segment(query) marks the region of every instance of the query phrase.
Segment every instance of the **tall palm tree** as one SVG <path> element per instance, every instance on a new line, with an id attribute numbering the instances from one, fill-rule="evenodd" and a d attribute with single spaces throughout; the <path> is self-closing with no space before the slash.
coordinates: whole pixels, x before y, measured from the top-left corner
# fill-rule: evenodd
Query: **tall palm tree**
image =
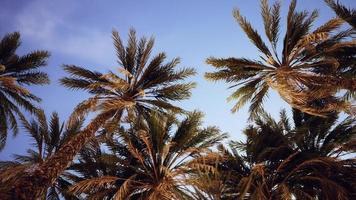
<path id="1" fill-rule="evenodd" d="M 350 8 L 345 7 L 344 5 L 340 4 L 338 0 L 337 1 L 331 0 L 325 0 L 325 1 L 334 11 L 337 15 L 348 23 L 355 29 L 356 29 L 356 9 Z"/>
<path id="2" fill-rule="evenodd" d="M 73 123 L 69 123 L 65 124 L 60 122 L 57 112 L 53 112 L 48 122 L 46 117 L 42 110 L 40 111 L 37 120 L 32 120 L 31 122 L 23 121 L 25 131 L 27 132 L 33 141 L 33 148 L 27 149 L 27 155 L 14 155 L 16 161 L 0 161 L 0 181 L 1 185 L 6 185 L 10 183 L 19 176 L 19 173 L 23 173 L 24 170 L 28 170 L 44 162 L 59 150 L 63 146 L 64 142 L 68 140 L 76 134 L 79 133 L 82 126 L 83 120 L 79 119 Z M 67 199 L 78 199 L 68 193 L 67 190 L 71 184 L 68 177 L 68 172 L 63 172 L 47 190 L 40 199 L 59 200 L 61 195 Z"/>
<path id="3" fill-rule="evenodd" d="M 195 83 L 185 83 L 179 82 L 196 73 L 192 68 L 187 68 L 179 70 L 174 70 L 179 63 L 179 59 L 176 58 L 167 63 L 163 63 L 166 57 L 164 53 L 160 53 L 148 62 L 154 41 L 151 37 L 148 41 L 145 37 L 137 41 L 134 29 L 130 31 L 127 47 L 125 48 L 117 32 L 113 32 L 114 43 L 121 68 L 119 70 L 120 74 L 116 74 L 112 72 L 105 74 L 80 67 L 72 65 L 65 65 L 64 68 L 72 76 L 61 79 L 62 84 L 69 88 L 85 90 L 89 92 L 92 96 L 78 105 L 72 117 L 74 119 L 87 113 L 93 110 L 97 114 L 86 127 L 83 131 L 64 144 L 62 148 L 48 160 L 42 164 L 32 173 L 24 175 L 24 181 L 22 181 L 14 187 L 19 199 L 28 199 L 35 198 L 43 193 L 45 188 L 49 186 L 66 168 L 80 150 L 90 139 L 94 137 L 96 132 L 102 127 L 106 128 L 110 132 L 122 120 L 123 116 L 131 118 L 139 113 L 148 115 L 148 112 L 153 109 L 157 109 L 163 112 L 170 110 L 177 112 L 183 110 L 178 107 L 171 104 L 171 102 L 186 99 L 191 95 L 190 90 L 194 87 Z"/>
<path id="4" fill-rule="evenodd" d="M 39 68 L 47 65 L 46 61 L 49 56 L 48 51 L 41 51 L 37 50 L 21 56 L 17 55 L 15 50 L 21 45 L 19 32 L 16 32 L 5 35 L 0 42 L 0 117 L 0 151 L 4 148 L 7 138 L 8 130 L 12 130 L 15 136 L 18 131 L 18 122 L 17 117 L 24 119 L 23 111 L 21 109 L 28 111 L 33 114 L 38 110 L 34 104 L 35 102 L 39 102 L 41 99 L 30 92 L 25 86 L 34 85 L 41 85 L 49 83 L 49 79 L 46 73 L 39 70 Z"/>
<path id="5" fill-rule="evenodd" d="M 316 10 L 311 13 L 305 11 L 299 12 L 295 11 L 296 4 L 296 0 L 292 1 L 289 8 L 286 31 L 283 42 L 283 49 L 280 57 L 277 48 L 280 25 L 280 3 L 277 1 L 273 6 L 269 6 L 267 0 L 262 0 L 261 3 L 263 21 L 266 35 L 270 44 L 269 46 L 264 42 L 258 33 L 245 18 L 241 15 L 239 10 L 235 9 L 233 13 L 235 18 L 250 40 L 261 51 L 260 60 L 255 60 L 244 58 L 216 58 L 212 57 L 207 59 L 207 63 L 214 66 L 218 71 L 206 74 L 206 78 L 213 80 L 224 80 L 229 83 L 236 83 L 231 88 L 241 85 L 228 99 L 237 99 L 238 100 L 232 111 L 234 112 L 238 110 L 249 101 L 251 102 L 250 109 L 251 117 L 255 117 L 259 112 L 263 110 L 262 104 L 267 95 L 270 88 L 276 90 L 283 99 L 293 107 L 310 114 L 317 115 L 325 115 L 330 112 L 337 111 L 344 111 L 348 113 L 353 113 L 353 106 L 348 102 L 337 96 L 343 88 L 348 91 L 355 91 L 356 81 L 354 76 L 348 77 L 338 74 L 344 71 L 344 65 L 340 65 L 337 55 L 351 48 L 355 49 L 355 41 L 344 40 L 353 34 L 353 30 L 348 30 L 332 35 L 332 31 L 336 30 L 343 24 L 343 20 L 336 18 L 332 19 L 326 23 L 312 31 L 310 31 L 312 25 L 318 14 Z"/>
<path id="6" fill-rule="evenodd" d="M 110 149 L 109 154 L 101 152 L 101 150 L 97 148 L 82 152 L 78 163 L 71 168 L 82 174 L 81 180 L 71 188 L 71 191 L 79 195 L 85 193 L 87 198 L 106 199 L 146 199 L 153 200 L 164 199 L 168 200 L 177 199 L 184 199 L 188 198 L 189 185 L 189 179 L 188 175 L 190 168 L 195 166 L 189 161 L 194 157 L 216 144 L 227 136 L 214 127 L 201 128 L 201 123 L 202 114 L 199 112 L 191 112 L 186 118 L 181 121 L 177 121 L 174 116 L 165 117 L 157 113 L 153 113 L 147 120 L 139 120 L 131 124 L 131 127 L 127 130 L 122 128 L 118 133 L 119 138 L 108 141 L 106 146 Z"/>
<path id="7" fill-rule="evenodd" d="M 213 199 L 245 199 L 292 199 L 293 195 L 296 199 L 351 199 L 355 197 L 353 192 L 356 187 L 354 183 L 356 179 L 355 172 L 356 159 L 348 159 L 346 155 L 355 152 L 355 127 L 354 120 L 348 118 L 338 123 L 336 115 L 325 118 L 316 117 L 294 110 L 294 128 L 290 125 L 286 115 L 282 112 L 281 119 L 278 123 L 268 115 L 264 115 L 256 120 L 254 125 L 247 128 L 244 133 L 247 137 L 246 142 L 237 142 L 231 143 L 231 152 L 220 145 L 218 152 L 199 159 L 210 165 L 217 166 L 218 173 L 223 175 L 221 179 L 213 177 L 223 183 L 225 192 L 222 196 Z M 208 189 L 203 192 L 209 193 Z"/>

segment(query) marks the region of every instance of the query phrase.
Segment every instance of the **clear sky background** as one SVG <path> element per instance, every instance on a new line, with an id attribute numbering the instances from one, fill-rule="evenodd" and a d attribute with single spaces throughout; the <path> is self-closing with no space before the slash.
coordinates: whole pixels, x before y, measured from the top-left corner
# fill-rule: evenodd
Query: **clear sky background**
<path id="1" fill-rule="evenodd" d="M 73 64 L 104 72 L 115 69 L 118 65 L 111 37 L 111 30 L 117 29 L 125 42 L 129 28 L 135 28 L 138 36 L 154 36 L 156 40 L 153 54 L 163 51 L 167 53 L 169 59 L 176 57 L 182 58 L 181 67 L 194 67 L 199 73 L 191 79 L 199 84 L 193 91 L 191 99 L 181 102 L 181 106 L 188 110 L 198 109 L 205 113 L 205 125 L 218 125 L 223 132 L 228 132 L 232 139 L 237 140 L 244 139 L 241 131 L 247 124 L 247 106 L 233 115 L 230 110 L 234 103 L 227 103 L 226 99 L 232 91 L 227 89 L 228 85 L 222 82 L 215 83 L 206 81 L 203 77 L 204 73 L 214 69 L 203 62 L 208 56 L 223 57 L 245 57 L 258 60 L 258 51 L 248 40 L 232 16 L 232 9 L 238 7 L 265 39 L 263 25 L 260 14 L 259 0 L 125 0 L 0 0 L 0 37 L 9 32 L 20 31 L 22 38 L 22 44 L 17 53 L 21 55 L 32 50 L 47 50 L 52 53 L 45 71 L 49 73 L 51 84 L 47 86 L 30 88 L 34 93 L 43 99 L 41 106 L 49 115 L 53 110 L 59 113 L 61 120 L 66 119 L 76 105 L 88 95 L 83 91 L 71 91 L 61 86 L 57 80 L 66 75 L 60 67 L 64 64 Z M 31 142 L 24 131 L 20 131 L 19 135 L 15 138 L 9 137 L 6 147 L 0 154 L 0 160 L 10 160 L 13 153 L 22 154 L 30 147 Z M 308 9 L 306 10 L 319 9 L 320 15 L 315 24 L 320 25 L 335 15 L 325 4 L 322 0 L 298 0 L 297 10 Z M 290 109 L 288 105 L 280 99 L 278 95 L 272 92 L 265 104 L 265 109 L 274 116 L 278 116 L 278 112 L 282 108 Z M 282 0 L 282 31 L 279 35 L 283 36 L 286 14 L 288 10 L 289 0 Z M 356 0 L 341 0 L 342 4 L 352 7 L 356 7 Z"/>

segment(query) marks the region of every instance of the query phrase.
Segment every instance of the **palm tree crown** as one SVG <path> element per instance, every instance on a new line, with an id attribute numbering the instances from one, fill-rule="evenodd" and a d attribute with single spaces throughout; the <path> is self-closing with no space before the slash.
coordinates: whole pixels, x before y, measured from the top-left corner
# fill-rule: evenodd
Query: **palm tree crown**
<path id="1" fill-rule="evenodd" d="M 0 110 L 0 151 L 4 148 L 6 141 L 8 130 L 11 129 L 15 135 L 18 131 L 18 124 L 17 117 L 25 119 L 20 107 L 31 113 L 36 113 L 37 109 L 33 103 L 35 102 L 39 102 L 41 99 L 33 94 L 23 86 L 49 84 L 49 79 L 46 73 L 39 71 L 38 69 L 46 65 L 46 61 L 49 56 L 48 51 L 34 51 L 22 56 L 17 55 L 16 51 L 20 44 L 20 35 L 17 31 L 13 33 L 8 34 L 3 37 L 0 42 L 0 103 L 1 101 Z"/>
<path id="2" fill-rule="evenodd" d="M 199 112 L 191 112 L 186 118 L 179 122 L 172 116 L 165 117 L 157 113 L 152 113 L 148 119 L 132 122 L 129 129 L 121 128 L 118 132 L 119 137 L 115 139 L 111 139 L 106 142 L 106 146 L 110 149 L 109 154 L 90 148 L 84 151 L 80 154 L 79 163 L 72 166 L 72 169 L 77 169 L 81 174 L 84 180 L 80 181 L 72 187 L 72 191 L 78 194 L 85 192 L 90 197 L 103 199 L 103 197 L 117 199 L 148 199 L 153 200 L 164 199 L 168 200 L 175 199 L 184 199 L 188 196 L 189 188 L 188 174 L 190 168 L 195 166 L 189 161 L 194 157 L 216 144 L 227 136 L 214 127 L 201 128 L 201 122 L 202 114 Z M 176 123 L 177 127 L 173 128 Z"/>
<path id="3" fill-rule="evenodd" d="M 253 117 L 263 110 L 262 105 L 263 101 L 267 95 L 270 88 L 274 89 L 279 93 L 281 97 L 293 107 L 314 115 L 325 115 L 330 112 L 336 111 L 344 111 L 348 113 L 352 113 L 352 105 L 336 95 L 343 89 L 350 91 L 355 91 L 356 81 L 354 77 L 341 76 L 348 66 L 340 64 L 338 57 L 345 51 L 356 48 L 355 41 L 351 41 L 345 40 L 353 34 L 352 30 L 343 31 L 337 34 L 332 35 L 331 33 L 343 24 L 343 20 L 336 18 L 332 19 L 326 23 L 312 31 L 310 29 L 318 14 L 317 10 L 310 13 L 306 11 L 299 12 L 295 11 L 296 1 L 294 0 L 290 3 L 287 19 L 287 24 L 285 36 L 283 42 L 283 49 L 279 57 L 277 48 L 280 18 L 280 3 L 276 2 L 271 8 L 266 0 L 261 0 L 262 14 L 266 35 L 270 44 L 270 48 L 264 42 L 259 34 L 243 16 L 241 16 L 240 11 L 236 9 L 233 13 L 235 18 L 250 40 L 259 50 L 261 54 L 261 61 L 253 60 L 245 58 L 216 58 L 212 57 L 207 59 L 207 63 L 213 65 L 219 71 L 205 74 L 207 78 L 213 80 L 224 80 L 230 83 L 238 83 L 230 87 L 241 85 L 228 99 L 238 99 L 238 101 L 232 110 L 236 111 L 249 101 L 251 102 L 250 108 L 251 116 Z"/>
<path id="4" fill-rule="evenodd" d="M 321 118 L 293 110 L 294 127 L 290 123 L 284 111 L 281 115 L 281 119 L 277 122 L 270 116 L 264 113 L 255 119 L 255 124 L 246 128 L 244 132 L 247 137 L 245 142 L 234 142 L 230 143 L 231 150 L 224 148 L 222 145 L 218 147 L 218 151 L 197 160 L 218 168 L 215 175 L 206 177 L 208 181 L 200 181 L 203 183 L 196 185 L 198 189 L 209 194 L 210 188 L 222 188 L 215 193 L 220 195 L 215 199 L 234 199 L 238 197 L 242 199 L 292 199 L 292 195 L 297 199 L 353 199 L 355 187 L 353 183 L 356 179 L 355 175 L 355 159 L 349 159 L 347 155 L 355 152 L 355 125 L 350 117 L 338 122 L 335 114 L 329 115 L 329 118 Z"/>
<path id="5" fill-rule="evenodd" d="M 35 149 L 31 148 L 27 150 L 27 155 L 14 155 L 16 161 L 1 161 L 0 164 L 1 177 L 0 177 L 2 185 L 12 184 L 11 182 L 19 176 L 19 174 L 36 166 L 44 162 L 59 150 L 66 141 L 76 134 L 79 133 L 82 126 L 83 120 L 79 119 L 72 123 L 61 123 L 57 113 L 53 112 L 48 122 L 46 117 L 43 111 L 39 111 L 37 120 L 32 120 L 31 122 L 23 121 L 24 129 L 29 135 L 33 141 L 33 145 Z M 65 172 L 55 181 L 52 186 L 48 188 L 47 192 L 43 194 L 43 198 L 52 200 L 57 199 L 59 200 L 61 195 L 67 199 L 76 199 L 66 191 L 71 184 L 66 176 L 69 173 Z"/>
<path id="6" fill-rule="evenodd" d="M 92 71 L 73 65 L 65 65 L 64 69 L 71 74 L 71 77 L 62 78 L 61 83 L 68 88 L 75 89 L 86 90 L 93 96 L 79 104 L 75 113 L 80 115 L 90 111 L 96 111 L 100 113 L 104 113 L 111 112 L 112 114 L 108 126 L 112 125 L 116 126 L 125 112 L 130 117 L 139 114 L 148 114 L 153 109 L 157 109 L 161 111 L 183 111 L 178 107 L 173 105 L 168 101 L 177 101 L 189 98 L 191 94 L 190 90 L 194 87 L 195 83 L 178 83 L 181 81 L 195 74 L 195 70 L 191 68 L 187 68 L 179 70 L 175 70 L 180 61 L 178 57 L 164 64 L 166 57 L 165 53 L 160 53 L 149 60 L 154 43 L 153 38 L 147 39 L 143 37 L 138 41 L 134 30 L 130 30 L 127 47 L 124 46 L 117 32 L 113 30 L 113 37 L 119 64 L 121 66 L 118 70 L 118 74 L 111 71 L 105 74 L 96 71 Z"/>

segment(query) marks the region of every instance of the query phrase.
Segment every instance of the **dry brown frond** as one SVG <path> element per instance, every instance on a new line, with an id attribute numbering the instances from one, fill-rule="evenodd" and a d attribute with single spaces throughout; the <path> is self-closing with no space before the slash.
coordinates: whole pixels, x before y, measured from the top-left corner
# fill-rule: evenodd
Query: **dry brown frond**
<path id="1" fill-rule="evenodd" d="M 278 188 L 280 192 L 280 195 L 281 199 L 286 200 L 292 200 L 292 194 L 287 185 L 283 183 L 279 185 Z"/>
<path id="2" fill-rule="evenodd" d="M 15 93 L 19 93 L 21 95 L 28 95 L 31 93 L 27 89 L 18 85 L 17 82 L 16 78 L 7 76 L 0 76 L 0 85 Z"/>
<path id="3" fill-rule="evenodd" d="M 124 75 L 130 78 L 134 77 L 133 76 L 129 71 L 123 68 L 118 68 L 118 71 Z"/>
<path id="4" fill-rule="evenodd" d="M 118 177 L 110 176 L 102 176 L 102 177 L 85 180 L 81 181 L 70 187 L 69 192 L 75 194 L 80 194 L 84 192 L 88 192 L 100 190 L 100 188 L 110 188 L 111 186 L 111 184 L 115 183 L 116 180 L 118 180 Z"/>
<path id="5" fill-rule="evenodd" d="M 131 108 L 136 105 L 136 102 L 134 101 L 128 101 L 120 99 L 114 98 L 113 99 L 107 100 L 100 104 L 100 108 L 101 108 L 106 111 L 113 110 L 123 110 L 125 108 Z"/>
<path id="6" fill-rule="evenodd" d="M 113 200 L 124 200 L 130 198 L 128 197 L 130 186 L 131 188 L 131 180 L 135 178 L 137 176 L 135 175 L 134 175 L 130 177 L 126 180 L 125 181 L 119 188 L 117 192 L 115 194 L 113 198 Z"/>
<path id="7" fill-rule="evenodd" d="M 0 173 L 0 185 L 10 185 L 15 183 L 17 179 L 21 174 L 25 173 L 26 170 L 29 169 L 30 166 L 28 165 L 20 165 L 16 166 L 12 166 L 1 170 Z"/>
<path id="8" fill-rule="evenodd" d="M 252 171 L 253 173 L 258 175 L 261 176 L 265 176 L 265 165 L 261 163 L 259 164 L 255 164 L 257 165 L 253 166 Z"/>

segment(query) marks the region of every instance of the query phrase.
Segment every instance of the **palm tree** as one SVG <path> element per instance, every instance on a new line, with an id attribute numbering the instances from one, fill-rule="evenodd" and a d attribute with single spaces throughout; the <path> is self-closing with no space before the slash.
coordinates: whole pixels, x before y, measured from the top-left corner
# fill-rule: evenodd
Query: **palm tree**
<path id="1" fill-rule="evenodd" d="M 356 69 L 354 59 L 355 57 L 356 47 L 350 47 L 344 51 L 339 53 L 336 55 L 339 59 L 339 63 L 340 63 L 342 69 L 347 69 L 342 72 L 341 75 L 345 77 L 355 77 L 356 74 L 355 67 Z M 353 29 L 355 35 L 356 21 L 356 10 L 354 9 L 350 9 L 339 3 L 339 1 L 329 0 L 325 0 L 326 3 L 332 8 L 339 18 L 343 19 L 345 21 L 350 24 Z M 347 91 L 345 95 L 344 95 L 346 100 L 355 100 L 356 96 L 356 92 L 354 91 Z M 354 35 L 349 39 L 353 40 L 355 38 Z"/>
<path id="2" fill-rule="evenodd" d="M 206 200 L 222 200 L 243 199 L 247 198 L 254 199 L 263 199 L 264 192 L 272 191 L 272 188 L 266 187 L 265 181 L 268 177 L 267 170 L 278 167 L 279 163 L 290 154 L 293 153 L 291 144 L 285 134 L 291 133 L 291 128 L 287 121 L 285 112 L 281 112 L 281 121 L 276 122 L 266 113 L 255 119 L 256 126 L 250 125 L 244 131 L 246 138 L 246 142 L 231 142 L 228 149 L 222 145 L 218 145 L 217 152 L 213 152 L 198 158 L 194 161 L 206 165 L 216 167 L 216 172 L 207 174 L 206 171 L 199 171 L 196 175 L 196 184 L 194 184 L 197 190 L 205 194 L 204 196 L 211 196 Z M 264 167 L 263 163 L 268 163 L 268 168 Z M 221 189 L 215 191 L 210 188 Z M 202 175 L 207 178 L 201 178 Z M 213 190 L 213 196 L 211 194 Z"/>
<path id="3" fill-rule="evenodd" d="M 329 0 L 325 0 L 325 1 L 328 5 L 328 6 L 332 8 L 335 13 L 341 18 L 351 25 L 355 30 L 356 27 L 356 10 L 351 8 L 352 9 L 349 9 L 343 5 L 338 2 L 340 1 Z"/>
<path id="4" fill-rule="evenodd" d="M 152 113 L 148 119 L 144 120 L 138 120 L 132 123 L 129 129 L 121 128 L 118 132 L 118 138 L 107 141 L 106 145 L 109 149 L 110 154 L 102 152 L 98 147 L 88 149 L 80 154 L 79 163 L 73 165 L 71 169 L 75 170 L 81 174 L 80 181 L 75 184 L 70 190 L 76 194 L 79 195 L 84 193 L 86 198 L 104 199 L 147 199 L 152 200 L 165 199 L 169 200 L 174 199 L 184 199 L 188 198 L 189 184 L 188 174 L 191 167 L 194 167 L 194 163 L 190 163 L 191 159 L 219 142 L 227 136 L 214 127 L 201 128 L 201 123 L 202 114 L 199 112 L 193 112 L 180 122 L 173 116 L 163 116 L 158 113 Z"/>
<path id="5" fill-rule="evenodd" d="M 38 116 L 38 120 L 32 120 L 31 122 L 23 121 L 25 131 L 27 132 L 33 141 L 34 148 L 27 149 L 27 155 L 14 155 L 16 161 L 4 161 L 0 162 L 0 180 L 1 185 L 6 185 L 10 183 L 20 175 L 18 174 L 30 169 L 37 165 L 39 165 L 44 162 L 57 152 L 63 146 L 64 142 L 68 140 L 80 131 L 82 126 L 83 120 L 78 120 L 73 123 L 69 123 L 65 124 L 60 122 L 57 112 L 53 112 L 48 122 L 45 115 L 42 110 Z M 78 199 L 68 193 L 67 190 L 71 184 L 68 180 L 70 175 L 68 172 L 63 172 L 47 190 L 40 199 L 60 199 L 60 196 L 64 197 L 67 199 Z"/>
<path id="6" fill-rule="evenodd" d="M 238 199 L 241 195 L 240 196 L 241 187 L 241 183 L 249 176 L 251 171 L 249 166 L 237 151 L 235 148 L 231 148 L 231 152 L 221 144 L 217 146 L 217 151 L 208 153 L 208 154 L 197 157 L 192 162 L 196 163 L 199 167 L 198 170 L 192 170 L 190 181 L 193 187 L 193 191 L 192 193 L 193 199 L 200 200 L 231 200 Z"/>
<path id="7" fill-rule="evenodd" d="M 315 117 L 294 110 L 293 115 L 295 127 L 289 138 L 294 148 L 294 153 L 290 155 L 280 163 L 277 169 L 274 173 L 272 184 L 277 186 L 277 191 L 282 193 L 280 195 L 284 196 L 292 194 L 297 198 L 312 199 L 355 199 L 354 191 L 356 187 L 354 183 L 356 179 L 355 172 L 356 159 L 350 159 L 350 154 L 355 153 L 355 126 L 354 119 L 349 117 L 337 123 L 338 119 L 337 114 L 331 114 L 326 118 Z"/>
<path id="8" fill-rule="evenodd" d="M 310 29 L 318 14 L 316 10 L 311 13 L 305 11 L 299 12 L 295 11 L 296 4 L 296 0 L 291 1 L 287 18 L 287 24 L 285 36 L 283 42 L 283 49 L 280 57 L 278 54 L 277 45 L 278 41 L 280 18 L 280 3 L 277 1 L 271 8 L 268 4 L 267 0 L 262 0 L 261 3 L 263 21 L 266 35 L 270 44 L 269 48 L 258 33 L 245 18 L 241 15 L 239 10 L 235 9 L 233 13 L 235 18 L 250 40 L 261 51 L 260 60 L 255 60 L 244 58 L 216 58 L 212 57 L 207 59 L 207 63 L 217 68 L 218 71 L 206 74 L 206 78 L 213 80 L 224 80 L 229 83 L 236 83 L 231 88 L 241 85 L 227 100 L 238 99 L 237 103 L 232 109 L 233 113 L 238 110 L 249 101 L 252 102 L 249 109 L 252 118 L 263 110 L 262 104 L 267 95 L 270 88 L 276 90 L 283 99 L 293 107 L 310 114 L 322 116 L 334 111 L 344 111 L 348 113 L 353 113 L 352 105 L 338 96 L 342 89 L 349 91 L 355 91 L 356 81 L 354 76 L 349 77 L 338 75 L 344 71 L 345 66 L 340 64 L 337 55 L 351 48 L 355 48 L 355 41 L 344 41 L 353 34 L 352 30 L 343 31 L 337 34 L 330 34 L 343 24 L 343 20 L 336 18 L 332 19 L 326 23 L 312 31 Z"/>
<path id="9" fill-rule="evenodd" d="M 231 150 L 226 149 L 222 146 L 218 147 L 219 151 L 198 159 L 197 163 L 204 159 L 205 165 L 216 166 L 221 178 L 213 177 L 223 183 L 224 195 L 212 199 L 246 199 L 292 199 L 293 195 L 297 199 L 353 199 L 355 187 L 354 183 L 356 179 L 355 172 L 356 159 L 347 159 L 346 155 L 355 152 L 355 127 L 354 120 L 347 118 L 338 123 L 336 115 L 332 115 L 327 118 L 314 117 L 294 109 L 294 128 L 290 125 L 285 113 L 281 113 L 281 119 L 278 123 L 266 114 L 256 119 L 255 125 L 249 126 L 244 132 L 247 137 L 246 142 L 234 142 L 230 144 Z M 203 190 L 198 188 L 208 194 L 210 190 Z"/>
<path id="10" fill-rule="evenodd" d="M 117 32 L 113 32 L 114 43 L 121 68 L 119 70 L 121 74 L 116 74 L 112 72 L 105 74 L 98 72 L 89 70 L 73 65 L 65 65 L 64 70 L 70 73 L 71 77 L 66 77 L 61 80 L 62 84 L 69 88 L 85 90 L 89 92 L 92 96 L 81 103 L 76 108 L 72 118 L 80 117 L 91 111 L 97 112 L 96 117 L 89 123 L 83 131 L 64 144 L 62 148 L 48 160 L 42 164 L 32 173 L 24 175 L 24 180 L 14 187 L 19 199 L 28 199 L 35 198 L 45 191 L 42 189 L 48 187 L 66 168 L 80 150 L 94 135 L 102 126 L 111 132 L 114 127 L 122 120 L 123 116 L 131 119 L 138 113 L 146 114 L 153 109 L 157 109 L 162 112 L 171 111 L 183 111 L 179 107 L 172 105 L 170 101 L 177 101 L 186 99 L 191 95 L 190 90 L 194 87 L 195 83 L 183 83 L 179 82 L 190 76 L 195 75 L 195 71 L 191 68 L 175 70 L 176 66 L 180 63 L 178 57 L 167 63 L 163 63 L 166 57 L 164 53 L 160 53 L 148 62 L 149 57 L 155 40 L 143 38 L 137 41 L 134 29 L 130 31 L 127 47 L 125 48 Z"/>
<path id="11" fill-rule="evenodd" d="M 49 79 L 46 73 L 42 72 L 38 69 L 46 65 L 46 61 L 49 56 L 48 51 L 41 51 L 37 50 L 22 56 L 17 55 L 16 51 L 20 44 L 20 35 L 17 31 L 13 33 L 8 34 L 3 37 L 0 42 L 0 103 L 1 101 L 0 110 L 0 151 L 4 148 L 7 138 L 8 130 L 12 130 L 15 136 L 18 131 L 18 122 L 17 117 L 24 119 L 23 112 L 21 108 L 33 114 L 38 110 L 35 106 L 33 102 L 39 102 L 41 99 L 30 92 L 25 86 L 34 85 L 43 85 L 49 83 Z"/>

